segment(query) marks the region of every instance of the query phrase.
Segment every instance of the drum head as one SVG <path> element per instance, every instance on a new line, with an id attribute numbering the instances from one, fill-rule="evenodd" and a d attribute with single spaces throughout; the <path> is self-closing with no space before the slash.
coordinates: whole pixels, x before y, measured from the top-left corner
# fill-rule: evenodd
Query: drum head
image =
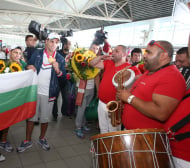
<path id="1" fill-rule="evenodd" d="M 109 136 L 113 137 L 111 136 L 117 136 L 125 134 L 129 134 L 138 133 L 136 134 L 143 133 L 154 133 L 156 132 L 165 133 L 167 132 L 163 129 L 152 128 L 148 129 L 139 129 L 127 130 L 123 131 L 111 132 L 102 134 L 98 134 L 91 137 L 90 140 L 93 140 L 105 137 L 111 137 Z"/>
<path id="2" fill-rule="evenodd" d="M 118 87 L 120 82 L 122 82 L 122 86 L 126 88 L 127 87 L 132 84 L 135 78 L 135 74 L 133 70 L 129 69 L 125 69 L 127 70 L 122 71 L 124 70 L 119 71 L 113 76 L 112 81 L 113 85 L 116 87 Z"/>

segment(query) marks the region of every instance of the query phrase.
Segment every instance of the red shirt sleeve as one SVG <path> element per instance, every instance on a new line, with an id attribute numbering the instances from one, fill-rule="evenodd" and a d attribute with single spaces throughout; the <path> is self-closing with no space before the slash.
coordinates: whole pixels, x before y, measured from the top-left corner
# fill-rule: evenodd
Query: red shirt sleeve
<path id="1" fill-rule="evenodd" d="M 140 75 L 141 73 L 139 69 L 135 66 L 133 66 L 129 68 L 132 69 L 135 73 L 135 75 Z"/>
<path id="2" fill-rule="evenodd" d="M 159 85 L 156 86 L 159 86 L 155 88 L 154 93 L 156 93 L 158 94 L 167 96 L 172 97 L 180 101 L 183 97 L 185 95 L 186 89 L 185 81 L 183 77 L 180 73 L 176 73 L 175 76 L 176 77 L 172 77 L 175 75 L 173 74 L 168 74 L 162 75 L 159 79 Z"/>
<path id="3" fill-rule="evenodd" d="M 106 54 L 107 52 L 108 54 L 110 46 L 109 43 L 104 43 L 103 50 Z"/>

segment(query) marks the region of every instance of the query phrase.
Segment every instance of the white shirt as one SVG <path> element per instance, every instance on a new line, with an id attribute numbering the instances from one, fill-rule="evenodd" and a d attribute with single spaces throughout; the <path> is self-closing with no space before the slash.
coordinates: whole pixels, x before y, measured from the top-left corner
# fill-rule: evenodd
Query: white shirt
<path id="1" fill-rule="evenodd" d="M 6 59 L 6 56 L 4 52 L 0 51 L 0 59 L 4 59 L 2 60 Z"/>
<path id="2" fill-rule="evenodd" d="M 43 94 L 41 95 L 49 96 L 49 89 L 51 77 L 52 64 L 50 64 L 47 56 L 45 52 L 44 51 L 43 58 L 43 62 L 42 66 L 38 75 L 38 94 Z"/>

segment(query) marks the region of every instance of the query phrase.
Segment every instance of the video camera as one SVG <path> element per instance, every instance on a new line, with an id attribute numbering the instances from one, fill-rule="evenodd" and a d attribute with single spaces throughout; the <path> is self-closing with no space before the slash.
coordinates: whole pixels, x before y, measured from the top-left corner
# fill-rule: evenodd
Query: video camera
<path id="1" fill-rule="evenodd" d="M 97 31 L 96 30 L 95 36 L 95 40 L 93 41 L 99 45 L 103 44 L 105 39 L 107 39 L 108 34 L 109 33 L 104 31 L 104 27 L 101 27 L 101 29 Z"/>
<path id="2" fill-rule="evenodd" d="M 29 32 L 34 34 L 39 40 L 39 41 L 43 41 L 47 39 L 48 35 L 51 31 L 46 28 L 43 28 L 43 25 L 42 25 L 37 22 L 32 20 L 29 25 L 28 28 Z M 65 32 L 61 31 L 61 32 L 57 34 L 61 35 L 61 36 L 60 40 L 63 44 L 65 40 L 65 37 L 71 36 L 73 35 L 73 31 L 71 30 Z"/>
<path id="3" fill-rule="evenodd" d="M 61 40 L 62 45 L 66 44 L 67 43 L 67 39 L 65 37 L 73 36 L 73 32 L 74 31 L 70 30 L 65 32 L 62 31 L 58 34 L 61 35 L 60 42 Z"/>
<path id="4" fill-rule="evenodd" d="M 48 36 L 48 35 L 50 32 L 48 29 L 44 28 L 43 27 L 43 26 L 35 21 L 32 20 L 29 25 L 28 28 L 29 32 L 33 33 L 39 40 L 40 41 L 46 40 Z"/>

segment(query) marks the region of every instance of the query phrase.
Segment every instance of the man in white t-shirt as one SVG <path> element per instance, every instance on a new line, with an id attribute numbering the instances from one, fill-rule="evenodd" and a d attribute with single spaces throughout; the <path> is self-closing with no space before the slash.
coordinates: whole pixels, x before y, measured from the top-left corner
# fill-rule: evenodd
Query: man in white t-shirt
<path id="1" fill-rule="evenodd" d="M 78 106 L 77 110 L 76 121 L 75 119 L 76 131 L 76 136 L 80 138 L 84 138 L 84 132 L 86 131 L 90 131 L 90 127 L 89 129 L 86 124 L 85 114 L 85 110 L 88 105 L 89 105 L 92 100 L 94 96 L 94 92 L 95 80 L 93 79 L 89 79 L 91 80 L 87 80 L 86 88 L 85 91 L 83 99 L 82 104 L 81 106 Z M 94 52 L 96 55 L 99 49 L 99 45 L 98 45 L 94 43 L 93 42 L 90 48 L 90 50 Z M 77 86 L 79 86 L 79 83 L 77 83 Z"/>
<path id="2" fill-rule="evenodd" d="M 58 34 L 53 32 L 48 35 L 48 36 L 45 42 L 45 49 L 37 50 L 33 53 L 31 57 L 28 61 L 28 64 L 27 69 L 32 69 L 37 72 L 38 78 L 38 84 L 37 103 L 36 114 L 31 118 L 27 121 L 26 138 L 26 140 L 22 142 L 18 148 L 17 147 L 17 152 L 22 152 L 31 147 L 32 147 L 32 143 L 31 139 L 32 133 L 34 127 L 34 123 L 38 121 L 41 123 L 41 131 L 38 142 L 44 150 L 48 150 L 51 148 L 50 147 L 45 137 L 46 131 L 48 126 L 48 122 L 50 122 L 51 118 L 53 105 L 54 101 L 58 95 L 60 90 L 60 86 L 64 84 L 66 79 L 65 64 L 64 58 L 58 53 L 56 51 L 58 45 L 60 41 L 60 38 Z"/>

